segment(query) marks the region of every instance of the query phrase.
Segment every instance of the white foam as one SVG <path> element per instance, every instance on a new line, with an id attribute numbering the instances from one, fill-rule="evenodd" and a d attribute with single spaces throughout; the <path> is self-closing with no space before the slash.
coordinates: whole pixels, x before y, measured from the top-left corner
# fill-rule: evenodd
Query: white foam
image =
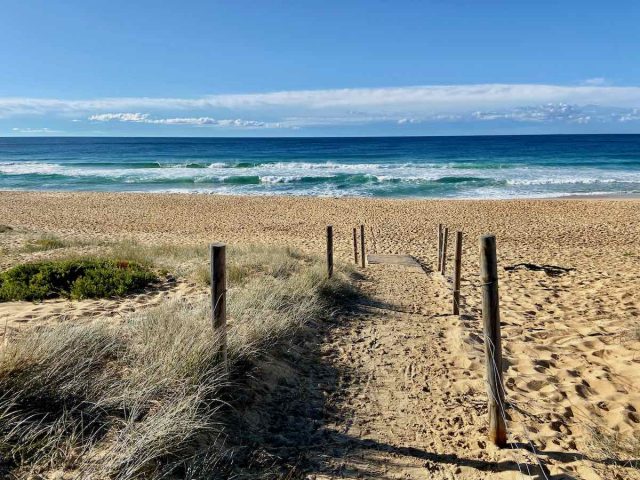
<path id="1" fill-rule="evenodd" d="M 188 168 L 186 164 L 168 164 L 155 168 L 119 168 L 75 166 L 71 164 L 31 161 L 0 162 L 0 175 L 16 177 L 35 174 L 58 175 L 73 178 L 96 177 L 96 185 L 101 178 L 129 185 L 152 183 L 144 186 L 143 191 L 170 191 L 233 194 L 284 194 L 330 196 L 368 196 L 393 193 L 397 182 L 401 185 L 427 183 L 447 177 L 464 177 L 493 180 L 502 185 L 490 187 L 466 187 L 453 183 L 449 188 L 442 182 L 433 196 L 459 198 L 540 198 L 579 194 L 623 193 L 640 189 L 640 172 L 588 167 L 566 167 L 518 166 L 475 169 L 467 162 L 462 169 L 459 163 L 435 164 L 395 163 L 278 162 L 234 169 L 224 162 L 211 162 L 207 168 Z M 342 175 L 362 175 L 373 180 L 339 189 L 333 181 L 295 185 L 305 177 L 335 178 Z M 233 176 L 254 176 L 260 178 L 260 184 L 221 184 Z M 202 185 L 196 188 L 162 185 L 163 180 L 169 182 L 175 179 Z M 430 190 L 425 190 L 422 196 L 428 195 Z"/>
<path id="2" fill-rule="evenodd" d="M 260 182 L 269 184 L 290 183 L 299 181 L 304 177 L 300 176 L 277 176 L 260 176 Z"/>

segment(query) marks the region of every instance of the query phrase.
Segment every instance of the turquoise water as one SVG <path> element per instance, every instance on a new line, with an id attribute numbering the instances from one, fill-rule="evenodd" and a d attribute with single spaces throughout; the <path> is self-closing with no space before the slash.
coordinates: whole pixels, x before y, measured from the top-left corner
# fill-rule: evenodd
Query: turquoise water
<path id="1" fill-rule="evenodd" d="M 640 135 L 564 135 L 548 136 L 338 138 L 224 139 L 202 138 L 0 138 L 0 190 L 125 191 L 213 193 L 222 194 L 454 198 L 524 198 L 606 194 L 640 194 Z"/>

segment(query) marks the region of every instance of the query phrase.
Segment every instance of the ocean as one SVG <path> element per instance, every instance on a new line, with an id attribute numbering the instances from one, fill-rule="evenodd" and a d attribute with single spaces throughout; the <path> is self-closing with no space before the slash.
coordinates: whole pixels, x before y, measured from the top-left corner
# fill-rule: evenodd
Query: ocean
<path id="1" fill-rule="evenodd" d="M 0 190 L 152 192 L 180 192 L 210 194 L 343 196 L 405 198 L 538 198 L 577 195 L 640 195 L 640 135 L 547 135 L 539 136 L 414 137 L 350 138 L 0 138 Z"/>

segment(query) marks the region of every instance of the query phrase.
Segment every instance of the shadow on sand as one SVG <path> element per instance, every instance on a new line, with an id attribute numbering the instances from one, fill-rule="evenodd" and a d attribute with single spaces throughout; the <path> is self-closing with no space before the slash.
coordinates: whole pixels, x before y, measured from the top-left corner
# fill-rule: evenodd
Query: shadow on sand
<path id="1" fill-rule="evenodd" d="M 264 368 L 274 381 L 262 382 L 262 388 L 250 401 L 251 407 L 246 411 L 238 412 L 238 426 L 246 447 L 236 451 L 259 452 L 238 462 L 243 474 L 252 471 L 261 475 L 268 471 L 273 478 L 312 478 L 317 475 L 345 478 L 397 478 L 384 473 L 391 467 L 390 462 L 402 462 L 403 457 L 424 461 L 425 474 L 439 469 L 440 465 L 472 468 L 490 477 L 491 473 L 508 472 L 522 472 L 532 479 L 549 480 L 574 479 L 569 474 L 551 475 L 544 463 L 546 457 L 565 464 L 582 459 L 603 464 L 617 463 L 612 459 L 593 459 L 577 453 L 551 452 L 538 452 L 542 463 L 519 464 L 514 461 L 495 462 L 463 457 L 453 453 L 437 453 L 411 447 L 397 446 L 347 434 L 353 414 L 342 400 L 345 394 L 343 387 L 360 374 L 357 370 L 346 367 L 336 368 L 334 358 L 338 355 L 329 345 L 340 327 L 362 315 L 371 314 L 371 307 L 398 311 L 396 307 L 358 295 L 332 319 L 312 326 L 300 334 L 293 348 Z M 529 445 L 512 443 L 509 447 L 523 452 L 529 450 Z"/>

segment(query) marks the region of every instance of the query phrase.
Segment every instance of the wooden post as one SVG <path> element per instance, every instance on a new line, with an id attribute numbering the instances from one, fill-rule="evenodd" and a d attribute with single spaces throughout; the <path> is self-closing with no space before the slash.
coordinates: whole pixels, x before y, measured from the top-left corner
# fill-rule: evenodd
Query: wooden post
<path id="1" fill-rule="evenodd" d="M 358 263 L 358 256 L 357 237 L 357 229 L 353 227 L 353 243 L 354 257 L 354 261 L 357 266 Z"/>
<path id="2" fill-rule="evenodd" d="M 506 428 L 504 416 L 504 403 L 502 369 L 502 358 L 500 324 L 498 284 L 496 245 L 495 235 L 485 235 L 480 238 L 480 255 L 482 294 L 482 313 L 485 342 L 485 357 L 487 374 L 489 424 L 489 439 L 497 446 L 502 447 L 506 446 Z"/>
<path id="3" fill-rule="evenodd" d="M 333 267 L 334 269 L 333 260 L 333 229 L 331 225 L 329 225 L 326 230 L 327 236 L 327 268 L 328 278 L 331 278 L 333 274 Z"/>
<path id="4" fill-rule="evenodd" d="M 441 264 L 442 244 L 443 224 L 438 224 L 438 249 L 437 253 L 438 257 L 437 260 L 437 272 L 441 271 Z"/>
<path id="5" fill-rule="evenodd" d="M 442 245 L 442 249 L 441 270 L 441 274 L 445 276 L 446 270 L 446 257 L 447 253 L 448 233 L 448 228 L 445 227 L 443 232 Z"/>
<path id="6" fill-rule="evenodd" d="M 453 301 L 453 307 L 452 311 L 454 315 L 459 315 L 460 292 L 461 274 L 462 250 L 462 246 L 463 234 L 461 231 L 457 231 L 456 236 L 455 253 L 454 268 Z"/>
<path id="7" fill-rule="evenodd" d="M 228 367 L 227 358 L 226 312 L 226 245 L 219 243 L 210 244 L 211 292 L 212 320 L 214 333 L 219 336 L 221 358 L 226 371 Z"/>
<path id="8" fill-rule="evenodd" d="M 362 268 L 366 268 L 366 256 L 365 235 L 365 226 L 361 224 L 360 228 L 361 248 L 361 264 Z"/>

